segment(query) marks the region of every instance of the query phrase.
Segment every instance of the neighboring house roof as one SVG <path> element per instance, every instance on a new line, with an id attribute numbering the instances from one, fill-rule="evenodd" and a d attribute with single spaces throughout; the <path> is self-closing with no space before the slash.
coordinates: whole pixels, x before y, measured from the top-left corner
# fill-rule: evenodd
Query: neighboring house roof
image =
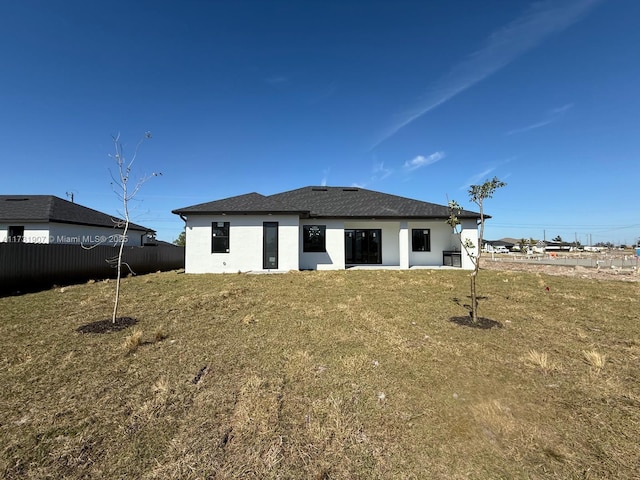
<path id="1" fill-rule="evenodd" d="M 117 221 L 123 221 L 118 218 L 51 195 L 0 195 L 0 222 L 7 223 L 16 222 L 25 222 L 29 223 L 38 222 L 46 223 L 50 222 L 105 227 L 114 227 Z M 130 222 L 129 229 L 150 232 L 155 230 Z"/>
<path id="2" fill-rule="evenodd" d="M 508 237 L 505 237 L 497 241 L 503 242 L 506 244 L 508 243 L 514 245 L 518 245 L 521 241 L 521 239 L 512 238 Z M 530 240 L 528 239 L 524 239 L 528 242 Z"/>
<path id="3" fill-rule="evenodd" d="M 355 187 L 316 187 L 310 186 L 269 196 L 253 193 L 173 210 L 174 214 L 241 214 L 274 213 L 299 214 L 308 217 L 351 218 L 432 218 L 447 219 L 450 214 L 449 207 Z M 463 210 L 457 216 L 462 219 L 467 218 L 479 218 L 479 213 Z"/>
<path id="4" fill-rule="evenodd" d="M 503 239 L 501 240 L 494 240 L 496 241 L 489 240 L 485 241 L 485 244 L 487 244 L 491 245 L 495 247 L 500 246 L 502 246 L 510 248 L 516 245 L 516 243 Z"/>

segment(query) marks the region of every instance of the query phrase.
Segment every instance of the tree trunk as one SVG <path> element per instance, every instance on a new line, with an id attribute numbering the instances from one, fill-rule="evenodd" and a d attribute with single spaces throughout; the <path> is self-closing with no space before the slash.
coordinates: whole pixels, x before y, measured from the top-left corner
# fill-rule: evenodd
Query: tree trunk
<path id="1" fill-rule="evenodd" d="M 115 295 L 114 308 L 112 318 L 112 323 L 116 324 L 117 318 L 117 314 L 119 303 L 119 296 L 121 279 L 122 263 L 123 252 L 125 240 L 128 230 L 129 223 L 128 218 L 128 211 L 124 230 L 122 236 L 120 240 L 120 245 L 117 264 L 117 268 L 116 291 Z"/>
<path id="2" fill-rule="evenodd" d="M 476 289 L 476 284 L 477 270 L 472 273 L 470 277 L 471 291 L 471 316 L 473 324 L 478 322 L 478 303 Z"/>

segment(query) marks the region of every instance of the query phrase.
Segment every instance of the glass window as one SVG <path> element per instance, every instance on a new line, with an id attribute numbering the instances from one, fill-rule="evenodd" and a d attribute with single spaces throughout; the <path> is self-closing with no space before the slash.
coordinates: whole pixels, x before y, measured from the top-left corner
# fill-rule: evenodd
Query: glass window
<path id="1" fill-rule="evenodd" d="M 10 242 L 20 243 L 24 241 L 24 226 L 8 226 L 8 237 L 7 241 Z"/>
<path id="2" fill-rule="evenodd" d="M 326 225 L 303 225 L 303 252 L 326 252 L 326 240 L 325 236 L 326 232 Z"/>
<path id="3" fill-rule="evenodd" d="M 431 251 L 430 238 L 430 229 L 412 229 L 412 251 L 417 252 L 427 252 Z"/>
<path id="4" fill-rule="evenodd" d="M 212 222 L 212 253 L 229 253 L 229 236 L 230 222 Z"/>

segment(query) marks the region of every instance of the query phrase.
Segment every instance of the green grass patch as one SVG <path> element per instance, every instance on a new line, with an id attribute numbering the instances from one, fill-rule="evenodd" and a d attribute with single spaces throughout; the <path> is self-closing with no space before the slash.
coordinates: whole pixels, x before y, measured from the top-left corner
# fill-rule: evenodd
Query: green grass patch
<path id="1" fill-rule="evenodd" d="M 143 479 L 260 478 L 376 479 L 406 478 L 637 478 L 640 449 L 636 432 L 640 431 L 640 284 L 547 276 L 516 272 L 482 271 L 479 278 L 480 316 L 499 322 L 503 328 L 476 329 L 449 321 L 467 314 L 468 272 L 426 271 L 388 271 L 292 272 L 280 275 L 180 275 L 170 272 L 123 279 L 120 315 L 137 319 L 135 326 L 105 333 L 81 333 L 79 327 L 111 317 L 114 282 L 101 282 L 0 299 L 0 477 L 10 479 L 73 478 L 139 478 Z"/>

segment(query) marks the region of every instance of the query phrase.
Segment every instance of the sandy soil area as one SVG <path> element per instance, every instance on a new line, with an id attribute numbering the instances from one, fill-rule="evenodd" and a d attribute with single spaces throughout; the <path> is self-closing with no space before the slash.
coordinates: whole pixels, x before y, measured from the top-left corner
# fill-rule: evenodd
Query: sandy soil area
<path id="1" fill-rule="evenodd" d="M 608 280 L 612 280 L 632 282 L 640 282 L 640 272 L 628 269 L 620 270 L 622 269 L 589 268 L 578 266 L 568 266 L 541 264 L 521 263 L 511 262 L 503 260 L 499 261 L 493 261 L 490 259 L 481 259 L 481 268 L 485 270 L 516 271 L 537 272 L 551 275 Z"/>

